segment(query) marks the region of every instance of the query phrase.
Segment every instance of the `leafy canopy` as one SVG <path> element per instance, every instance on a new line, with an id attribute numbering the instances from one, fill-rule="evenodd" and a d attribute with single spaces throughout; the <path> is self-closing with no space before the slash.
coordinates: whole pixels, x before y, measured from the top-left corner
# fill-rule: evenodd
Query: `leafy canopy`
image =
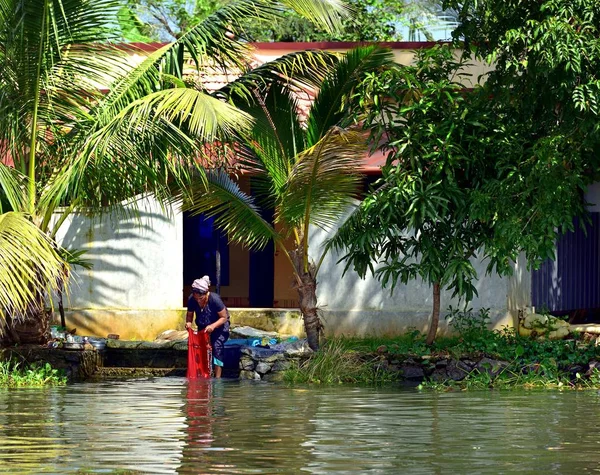
<path id="1" fill-rule="evenodd" d="M 485 87 L 488 92 L 490 113 L 496 116 L 496 124 L 490 131 L 484 153 L 496 163 L 497 175 L 481 192 L 476 212 L 480 215 L 486 214 L 493 223 L 495 235 L 494 244 L 497 255 L 514 256 L 517 250 L 524 250 L 530 262 L 537 264 L 543 259 L 554 256 L 554 245 L 557 235 L 573 227 L 573 216 L 586 217 L 585 204 L 581 198 L 588 184 L 599 179 L 600 123 L 598 119 L 600 98 L 600 5 L 596 0 L 544 0 L 535 2 L 472 0 L 458 2 L 451 0 L 444 4 L 459 11 L 460 25 L 454 36 L 463 41 L 466 53 L 476 58 L 494 62 L 494 69 L 487 77 Z"/>
<path id="2" fill-rule="evenodd" d="M 388 155 L 381 179 L 329 243 L 337 248 L 345 250 L 346 269 L 353 267 L 363 278 L 369 270 L 386 286 L 393 288 L 400 282 L 405 283 L 418 277 L 428 283 L 451 289 L 454 294 L 471 300 L 477 292 L 473 284 L 476 274 L 472 261 L 478 249 L 487 245 L 491 236 L 488 224 L 474 217 L 471 211 L 479 188 L 485 184 L 494 166 L 476 152 L 481 135 L 486 133 L 485 119 L 477 105 L 477 93 L 465 94 L 463 86 L 457 80 L 464 63 L 454 60 L 453 51 L 445 46 L 417 51 L 415 66 L 400 66 L 385 74 L 372 74 L 367 78 L 359 95 L 359 116 L 371 133 L 373 143 L 381 145 Z"/>

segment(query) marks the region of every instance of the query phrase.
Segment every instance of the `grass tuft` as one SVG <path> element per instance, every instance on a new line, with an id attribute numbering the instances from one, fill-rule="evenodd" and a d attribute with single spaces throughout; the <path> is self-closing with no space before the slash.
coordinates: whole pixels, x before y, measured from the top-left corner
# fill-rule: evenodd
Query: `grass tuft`
<path id="1" fill-rule="evenodd" d="M 347 339 L 334 338 L 326 341 L 317 352 L 298 366 L 288 369 L 284 374 L 284 380 L 293 383 L 338 384 L 346 383 L 363 384 L 377 384 L 393 380 L 392 374 L 384 370 L 381 364 L 381 358 L 350 349 Z"/>

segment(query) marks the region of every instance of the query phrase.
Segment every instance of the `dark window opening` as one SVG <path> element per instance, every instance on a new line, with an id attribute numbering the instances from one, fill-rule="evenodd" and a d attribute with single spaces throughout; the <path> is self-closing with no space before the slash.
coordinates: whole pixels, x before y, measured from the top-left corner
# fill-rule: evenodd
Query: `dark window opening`
<path id="1" fill-rule="evenodd" d="M 259 251 L 251 251 L 249 258 L 249 301 L 250 307 L 257 308 L 269 308 L 274 306 L 274 261 L 275 251 L 273 242 L 271 240 L 265 248 Z M 263 206 L 260 211 L 262 218 L 272 224 L 274 216 L 273 206 Z M 251 190 L 261 185 L 257 180 L 251 178 Z"/>
<path id="2" fill-rule="evenodd" d="M 374 190 L 375 183 L 381 178 L 381 174 L 380 173 L 376 174 L 372 174 L 362 175 L 362 184 L 360 192 L 360 196 L 358 196 L 358 200 L 363 200 L 367 196 Z"/>
<path id="3" fill-rule="evenodd" d="M 184 287 L 188 288 L 195 279 L 208 275 L 213 286 L 217 286 L 218 282 L 222 286 L 229 285 L 230 276 L 229 267 L 229 248 L 226 236 L 214 226 L 214 218 L 209 218 L 203 215 L 192 215 L 186 212 L 183 217 L 183 269 Z M 220 280 L 217 274 L 217 254 L 220 254 Z M 184 295 L 184 301 L 187 305 L 187 295 Z"/>

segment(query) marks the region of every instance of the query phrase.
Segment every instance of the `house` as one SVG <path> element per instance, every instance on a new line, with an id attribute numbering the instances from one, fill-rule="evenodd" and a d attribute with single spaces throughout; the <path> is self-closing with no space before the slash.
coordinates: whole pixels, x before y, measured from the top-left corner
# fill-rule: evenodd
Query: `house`
<path id="1" fill-rule="evenodd" d="M 66 308 L 68 325 L 77 327 L 82 333 L 104 336 L 109 333 L 118 333 L 122 338 L 153 339 L 162 331 L 182 326 L 190 283 L 196 278 L 208 274 L 215 284 L 216 254 L 220 256 L 221 269 L 219 291 L 230 309 L 233 321 L 294 334 L 302 333 L 302 322 L 296 309 L 296 292 L 292 287 L 290 264 L 271 247 L 259 252 L 250 252 L 238 246 L 228 245 L 226 238 L 213 228 L 211 220 L 163 209 L 150 198 L 139 204 L 141 211 L 137 218 L 109 215 L 90 219 L 81 215 L 73 215 L 62 227 L 57 237 L 66 249 L 87 249 L 86 258 L 93 262 L 92 270 L 77 269 Z M 329 255 L 322 264 L 317 293 L 327 334 L 364 335 L 395 335 L 413 328 L 425 331 L 431 308 L 432 292 L 428 285 L 417 281 L 398 286 L 392 295 L 373 279 L 362 280 L 350 273 L 342 276 L 343 265 L 337 264 L 339 256 Z M 485 264 L 479 263 L 477 267 L 480 278 L 477 284 L 479 295 L 471 304 L 474 308 L 489 307 L 494 326 L 513 325 L 516 309 L 531 303 L 528 289 L 530 275 L 523 263 L 517 263 L 514 277 L 485 276 Z M 325 49 L 342 52 L 356 45 L 351 43 L 260 43 L 255 45 L 255 62 L 260 64 L 290 52 L 306 49 Z M 388 43 L 399 63 L 410 64 L 414 48 L 429 47 L 428 43 Z M 366 183 L 377 175 L 384 158 L 381 154 L 365 157 L 363 171 Z M 159 45 L 140 45 L 139 50 L 130 52 L 132 62 L 141 61 L 145 53 L 156 50 Z M 469 72 L 475 80 L 488 69 L 484 64 L 474 64 Z M 327 237 L 324 231 L 314 233 L 311 248 L 316 249 Z M 251 192 L 251 177 L 240 177 L 240 188 Z M 215 88 L 234 78 L 214 76 Z M 441 308 L 458 304 L 443 294 Z M 448 328 L 442 320 L 440 332 Z"/>

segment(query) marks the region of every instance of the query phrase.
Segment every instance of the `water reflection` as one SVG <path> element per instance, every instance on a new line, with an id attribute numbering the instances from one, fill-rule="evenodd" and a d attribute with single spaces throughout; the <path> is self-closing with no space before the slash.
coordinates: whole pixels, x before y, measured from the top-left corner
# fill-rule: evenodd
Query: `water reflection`
<path id="1" fill-rule="evenodd" d="M 581 473 L 598 471 L 600 464 L 600 399 L 597 392 L 534 392 L 424 393 L 403 389 L 288 387 L 274 384 L 222 380 L 189 382 L 183 378 L 157 379 L 81 384 L 65 388 L 0 390 L 0 473 L 21 474 L 56 473 L 167 473 L 171 474 L 238 473 L 454 473 Z"/>

